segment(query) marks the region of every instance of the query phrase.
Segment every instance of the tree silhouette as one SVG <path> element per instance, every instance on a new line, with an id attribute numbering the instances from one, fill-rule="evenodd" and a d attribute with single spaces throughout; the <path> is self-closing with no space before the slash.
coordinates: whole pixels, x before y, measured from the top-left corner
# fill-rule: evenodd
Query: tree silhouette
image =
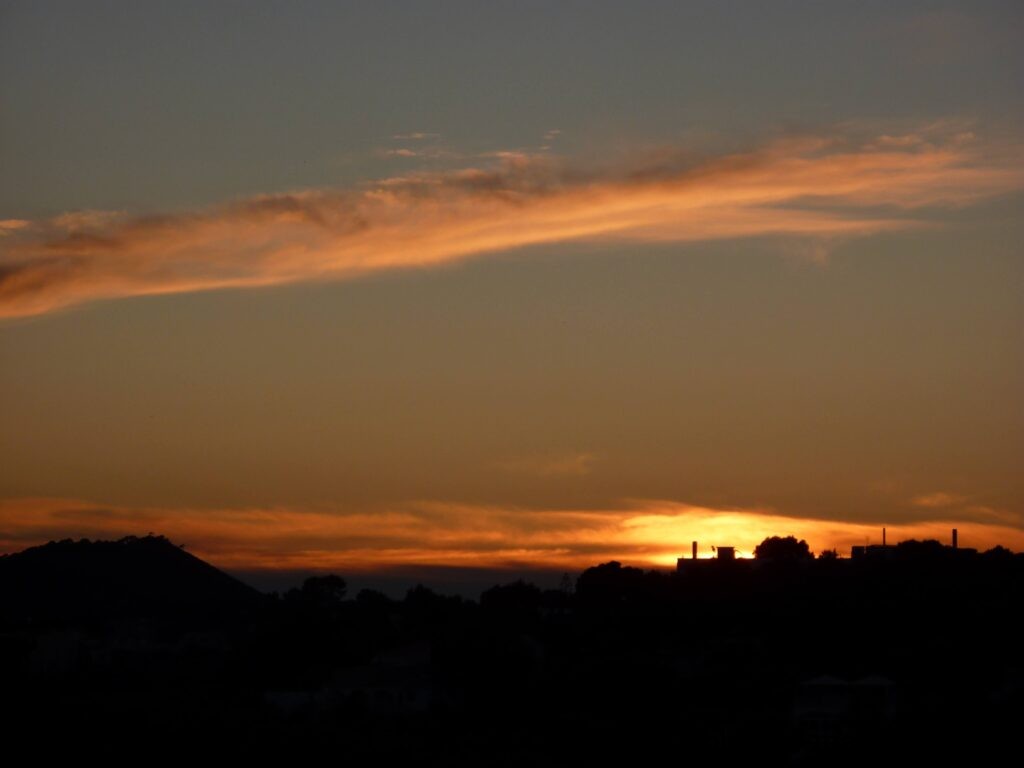
<path id="1" fill-rule="evenodd" d="M 288 599 L 301 601 L 326 607 L 340 605 L 346 596 L 347 584 L 343 578 L 333 574 L 321 576 L 311 576 L 304 581 L 300 590 L 292 589 L 285 595 Z"/>
<path id="2" fill-rule="evenodd" d="M 611 604 L 631 598 L 642 592 L 644 584 L 644 572 L 638 568 L 622 565 L 617 561 L 611 561 L 586 569 L 577 579 L 576 594 L 584 600 L 596 600 Z"/>
<path id="3" fill-rule="evenodd" d="M 795 561 L 809 559 L 813 557 L 808 545 L 805 540 L 798 540 L 792 536 L 783 537 L 773 536 L 765 539 L 755 548 L 754 553 L 755 558 L 760 560 L 783 561 Z"/>
<path id="4" fill-rule="evenodd" d="M 1013 560 L 1014 556 L 1012 551 L 1000 545 L 996 545 L 996 546 L 984 552 L 983 555 L 986 559 L 993 560 L 997 560 L 1001 562 L 1008 562 Z"/>
<path id="5" fill-rule="evenodd" d="M 536 608 L 540 601 L 541 591 L 537 586 L 520 579 L 514 582 L 503 585 L 496 585 L 482 592 L 480 599 L 481 608 L 493 608 L 499 610 L 515 607 L 516 608 L 525 607 L 532 610 Z"/>
<path id="6" fill-rule="evenodd" d="M 492 614 L 520 620 L 530 617 L 536 616 L 540 606 L 542 593 L 539 587 L 521 580 L 505 585 L 497 585 L 483 592 L 480 597 L 480 605 L 482 609 Z"/>

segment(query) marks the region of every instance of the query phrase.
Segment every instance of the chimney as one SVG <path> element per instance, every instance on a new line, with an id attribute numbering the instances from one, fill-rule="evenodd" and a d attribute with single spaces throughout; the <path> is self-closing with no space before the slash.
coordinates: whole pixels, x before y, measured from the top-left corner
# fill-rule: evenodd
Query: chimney
<path id="1" fill-rule="evenodd" d="M 692 559 L 697 560 L 698 545 L 698 541 L 692 541 Z"/>
<path id="2" fill-rule="evenodd" d="M 882 544 L 884 548 L 886 545 L 886 529 L 887 528 L 883 527 L 882 532 Z"/>
<path id="3" fill-rule="evenodd" d="M 958 531 L 956 528 L 952 528 L 952 548 L 957 550 L 958 546 Z"/>

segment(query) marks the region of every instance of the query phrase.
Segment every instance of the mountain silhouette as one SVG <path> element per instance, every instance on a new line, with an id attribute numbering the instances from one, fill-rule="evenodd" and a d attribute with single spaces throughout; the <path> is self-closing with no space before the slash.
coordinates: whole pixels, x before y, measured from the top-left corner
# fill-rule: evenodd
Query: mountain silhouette
<path id="1" fill-rule="evenodd" d="M 175 545 L 163 536 L 150 535 L 145 537 L 128 537 L 115 541 L 61 540 L 0 557 L 0 614 L 8 620 L 22 620 L 55 622 L 129 617 L 195 610 L 216 610 L 225 606 L 250 604 L 261 597 L 257 591 Z"/>

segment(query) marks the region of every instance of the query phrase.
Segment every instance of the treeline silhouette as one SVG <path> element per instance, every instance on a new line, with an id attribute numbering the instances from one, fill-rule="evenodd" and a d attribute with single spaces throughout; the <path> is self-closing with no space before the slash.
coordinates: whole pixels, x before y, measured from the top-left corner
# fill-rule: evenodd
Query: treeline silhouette
<path id="1" fill-rule="evenodd" d="M 675 573 L 603 563 L 546 590 L 521 580 L 493 586 L 476 601 L 438 594 L 418 584 L 397 600 L 370 589 L 350 595 L 343 576 L 315 576 L 282 595 L 262 595 L 157 535 L 114 542 L 61 541 L 0 558 L 0 678 L 4 683 L 2 721 L 20 740 L 74 753 L 121 757 L 220 749 L 235 759 L 324 755 L 341 760 L 414 760 L 416 764 L 559 765 L 666 759 L 783 764 L 857 764 L 869 760 L 982 760 L 1015 743 L 1024 703 L 1024 676 L 1019 621 L 1024 593 L 1024 556 L 999 548 L 981 554 L 929 542 L 905 542 L 848 559 L 827 552 L 814 559 L 804 542 L 774 537 L 761 543 L 754 561 L 683 561 Z"/>

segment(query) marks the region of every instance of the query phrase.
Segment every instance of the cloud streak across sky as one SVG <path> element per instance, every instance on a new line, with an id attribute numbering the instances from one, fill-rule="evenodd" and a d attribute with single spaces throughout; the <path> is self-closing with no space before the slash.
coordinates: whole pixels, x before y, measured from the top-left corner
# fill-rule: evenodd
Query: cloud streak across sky
<path id="1" fill-rule="evenodd" d="M 671 501 L 644 500 L 627 503 L 616 509 L 549 509 L 456 504 L 440 502 L 412 502 L 392 508 L 353 513 L 319 509 L 281 508 L 191 509 L 108 507 L 72 499 L 0 499 L 0 553 L 11 552 L 66 536 L 107 539 L 156 531 L 221 567 L 245 570 L 317 569 L 365 572 L 417 565 L 501 568 L 580 569 L 613 559 L 646 567 L 673 566 L 678 556 L 689 556 L 691 540 L 699 540 L 701 557 L 712 556 L 711 545 L 732 545 L 741 556 L 750 556 L 760 540 L 772 535 L 793 535 L 807 540 L 814 552 L 833 547 L 848 556 L 851 544 L 880 543 L 881 525 L 791 517 L 769 509 L 712 508 Z M 948 543 L 952 526 L 959 529 L 961 545 L 985 550 L 997 544 L 1024 551 L 1024 532 L 1012 522 L 947 510 L 930 518 L 888 527 L 889 541 L 933 538 Z"/>
<path id="2" fill-rule="evenodd" d="M 698 158 L 673 150 L 617 167 L 589 168 L 546 155 L 499 153 L 493 165 L 407 175 L 340 190 L 312 190 L 260 196 L 193 213 L 136 217 L 106 212 L 74 212 L 43 221 L 5 221 L 0 230 L 0 318 L 39 315 L 95 300 L 229 288 L 262 287 L 306 281 L 342 280 L 381 271 L 443 265 L 490 252 L 572 241 L 679 242 L 772 235 L 828 239 L 922 226 L 930 209 L 969 206 L 987 197 L 1024 188 L 1024 167 L 1016 150 L 985 148 L 971 134 L 927 132 L 856 140 L 845 134 L 786 138 L 745 153 Z"/>

